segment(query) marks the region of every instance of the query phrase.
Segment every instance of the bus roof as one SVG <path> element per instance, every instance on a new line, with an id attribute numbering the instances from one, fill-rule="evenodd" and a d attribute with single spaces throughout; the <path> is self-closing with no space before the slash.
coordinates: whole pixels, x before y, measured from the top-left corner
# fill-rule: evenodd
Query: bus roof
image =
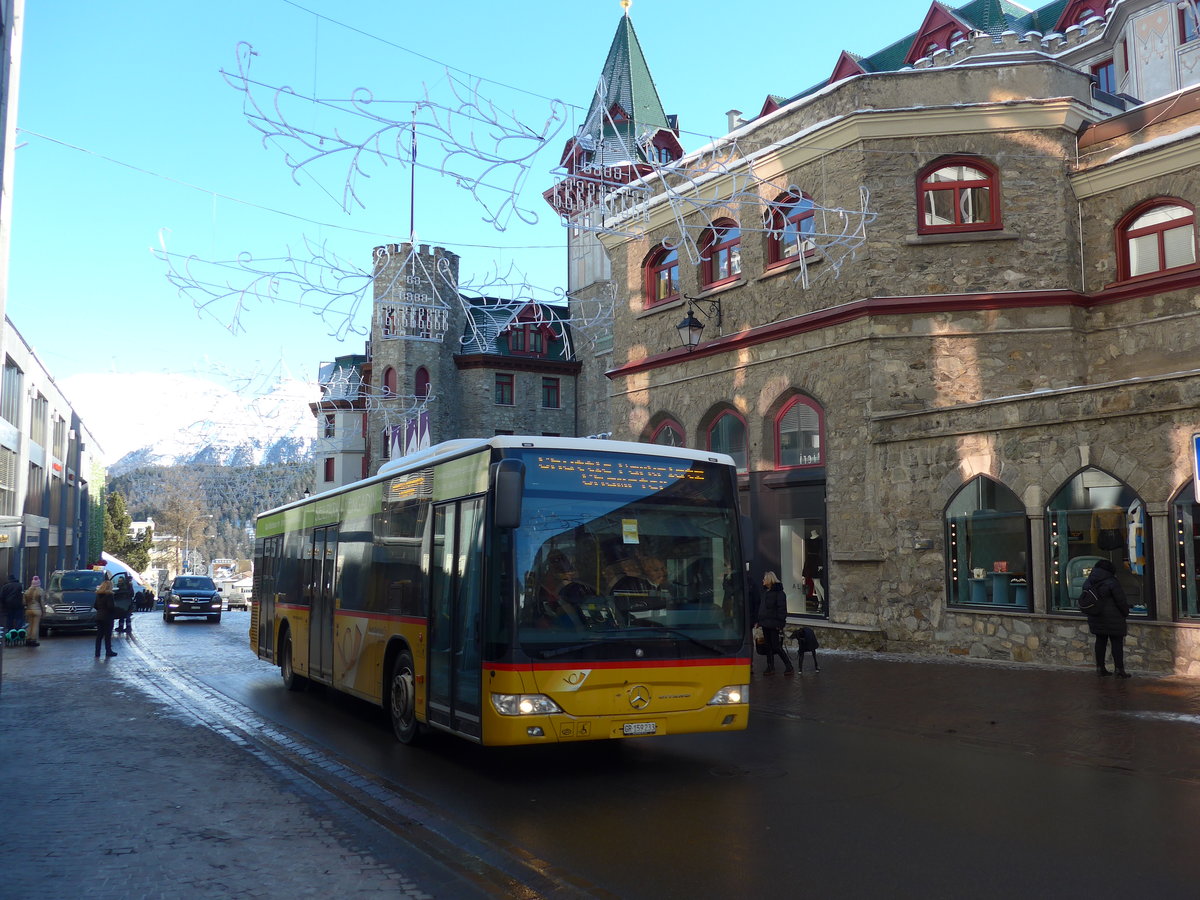
<path id="1" fill-rule="evenodd" d="M 624 453 L 692 460 L 734 466 L 732 456 L 713 451 L 638 442 L 617 441 L 600 438 L 582 438 L 521 435 L 497 435 L 489 438 L 458 439 L 441 443 L 383 464 L 376 475 L 259 513 L 257 517 L 273 514 L 285 509 L 337 494 L 370 483 L 390 478 L 400 474 L 491 448 L 586 450 L 590 451 Z"/>

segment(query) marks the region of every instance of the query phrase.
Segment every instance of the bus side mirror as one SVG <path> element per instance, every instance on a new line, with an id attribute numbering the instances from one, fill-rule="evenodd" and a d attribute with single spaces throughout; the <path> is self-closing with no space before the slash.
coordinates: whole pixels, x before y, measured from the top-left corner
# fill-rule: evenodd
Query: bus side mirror
<path id="1" fill-rule="evenodd" d="M 517 459 L 503 459 L 492 465 L 492 476 L 494 491 L 494 523 L 497 528 L 517 528 L 521 522 L 525 467 L 523 462 Z"/>

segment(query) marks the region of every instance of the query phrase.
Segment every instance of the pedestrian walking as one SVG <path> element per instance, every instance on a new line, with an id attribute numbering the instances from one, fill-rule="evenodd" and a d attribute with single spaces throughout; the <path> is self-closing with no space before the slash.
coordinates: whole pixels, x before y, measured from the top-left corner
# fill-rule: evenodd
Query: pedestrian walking
<path id="1" fill-rule="evenodd" d="M 124 574 L 118 574 L 114 579 L 113 603 L 116 611 L 115 624 L 115 633 L 131 634 L 131 620 L 133 611 L 134 595 L 131 576 Z"/>
<path id="2" fill-rule="evenodd" d="M 1092 592 L 1096 597 L 1094 610 L 1087 610 L 1089 629 L 1095 637 L 1095 663 L 1098 676 L 1108 676 L 1112 674 L 1106 667 L 1106 645 L 1110 647 L 1116 675 L 1123 678 L 1131 677 L 1125 669 L 1123 642 L 1128 630 L 1127 619 L 1130 609 L 1126 596 L 1115 574 L 1115 567 L 1109 560 L 1103 559 L 1095 563 L 1084 583 L 1082 590 Z"/>
<path id="3" fill-rule="evenodd" d="M 34 575 L 29 586 L 24 593 L 24 613 L 27 630 L 27 646 L 40 646 L 39 634 L 40 621 L 44 613 L 44 596 L 39 575 Z"/>
<path id="4" fill-rule="evenodd" d="M 114 592 L 110 577 L 106 574 L 104 579 L 96 589 L 96 597 L 95 604 L 97 627 L 97 633 L 95 645 L 95 657 L 100 658 L 101 645 L 103 641 L 106 652 L 106 657 L 114 657 L 118 655 L 112 650 L 111 642 L 114 619 L 116 614 L 113 596 Z"/>
<path id="5" fill-rule="evenodd" d="M 785 666 L 785 675 L 794 675 L 794 670 L 790 658 L 782 646 L 781 633 L 786 623 L 787 609 L 786 595 L 778 578 L 774 572 L 767 572 L 763 578 L 763 589 L 758 612 L 758 625 L 763 629 L 767 660 L 764 675 L 775 675 L 775 656 L 781 657 Z"/>
<path id="6" fill-rule="evenodd" d="M 0 587 L 0 604 L 3 608 L 5 619 L 4 632 L 5 636 L 22 627 L 24 619 L 24 611 L 23 592 L 20 584 L 15 575 L 10 574 L 6 583 Z"/>

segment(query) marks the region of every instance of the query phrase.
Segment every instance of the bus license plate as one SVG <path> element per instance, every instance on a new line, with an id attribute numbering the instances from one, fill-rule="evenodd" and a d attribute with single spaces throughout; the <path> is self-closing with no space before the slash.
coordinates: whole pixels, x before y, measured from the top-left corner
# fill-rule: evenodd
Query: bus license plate
<path id="1" fill-rule="evenodd" d="M 625 723 L 623 726 L 623 734 L 628 735 L 640 735 L 655 734 L 657 730 L 657 723 L 649 722 L 641 723 Z"/>

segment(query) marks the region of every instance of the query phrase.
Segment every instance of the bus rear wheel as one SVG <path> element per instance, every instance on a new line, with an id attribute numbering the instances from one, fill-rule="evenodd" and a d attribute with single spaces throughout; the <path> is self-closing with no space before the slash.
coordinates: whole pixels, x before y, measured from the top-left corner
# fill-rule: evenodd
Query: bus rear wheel
<path id="1" fill-rule="evenodd" d="M 397 656 L 393 664 L 389 692 L 390 696 L 389 711 L 393 730 L 398 740 L 404 744 L 411 744 L 417 739 L 419 732 L 419 724 L 416 717 L 416 683 L 415 668 L 411 654 L 406 650 L 402 650 Z"/>
<path id="2" fill-rule="evenodd" d="M 308 680 L 295 673 L 293 666 L 293 655 L 290 631 L 286 631 L 282 638 L 280 665 L 281 673 L 285 687 L 290 691 L 298 691 L 303 690 Z"/>

